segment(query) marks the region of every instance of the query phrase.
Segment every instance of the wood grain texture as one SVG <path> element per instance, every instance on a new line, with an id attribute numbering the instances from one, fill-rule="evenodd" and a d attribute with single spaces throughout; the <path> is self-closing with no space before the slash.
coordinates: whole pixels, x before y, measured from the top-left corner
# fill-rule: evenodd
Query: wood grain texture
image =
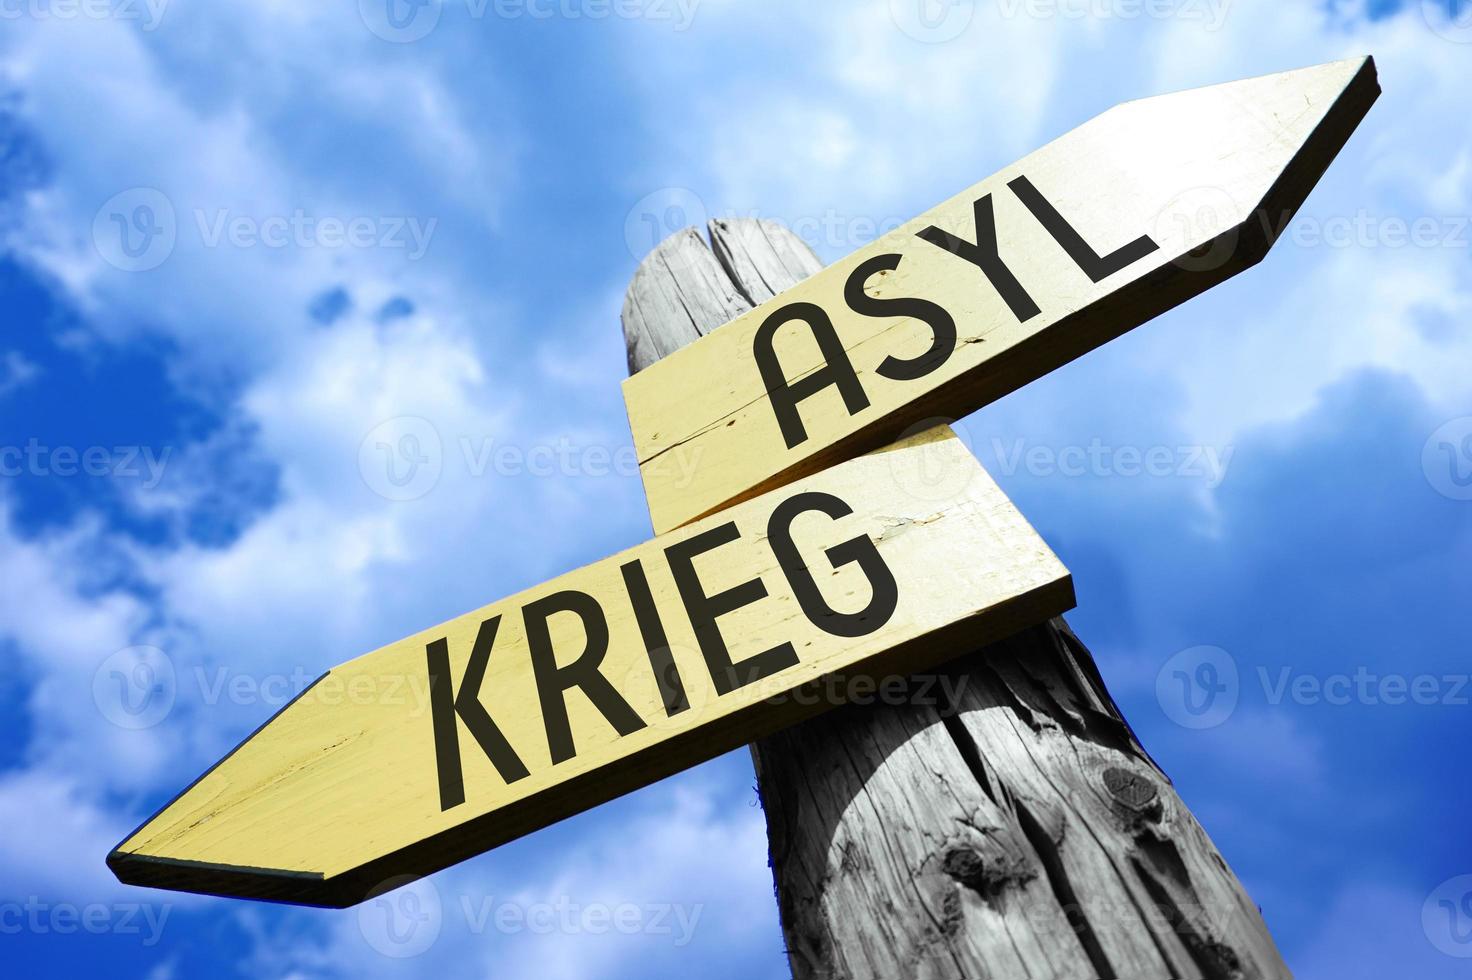
<path id="1" fill-rule="evenodd" d="M 779 302 L 754 300 L 774 291 L 762 268 L 809 273 L 766 224 L 734 223 L 717 237 L 714 252 L 751 308 L 719 328 L 697 327 L 700 339 L 676 350 L 664 314 L 696 322 L 732 299 L 707 258 L 692 250 L 683 285 L 658 284 L 659 261 L 642 271 L 649 286 L 632 291 L 634 341 L 660 360 L 624 381 L 624 392 L 654 527 L 661 532 L 893 440 L 927 419 L 968 414 L 1259 262 L 1380 92 L 1372 60 L 1351 60 L 1136 101 L 1115 107 L 802 282 Z"/>
<path id="2" fill-rule="evenodd" d="M 950 429 L 941 426 L 337 666 L 112 852 L 108 863 L 124 882 L 337 907 L 361 901 L 391 879 L 424 875 L 623 794 L 858 696 L 869 697 L 871 682 L 932 666 L 965 649 L 978 631 L 999 639 L 1073 607 L 1072 585 L 1065 570 Z M 475 725 L 480 710 L 504 746 L 500 760 Z M 447 794 L 445 760 L 457 759 Z M 476 659 L 490 625 L 489 656 Z"/>
<path id="3" fill-rule="evenodd" d="M 935 673 L 916 675 L 901 703 L 845 707 L 755 742 L 751 750 L 769 829 L 770 855 L 790 962 L 795 978 L 982 980 L 986 978 L 1278 978 L 1290 975 L 1259 913 L 1196 820 L 1137 741 L 1111 699 L 1086 648 L 1060 618 L 988 646 L 978 637 L 972 652 Z M 715 254 L 732 280 L 685 308 L 696 314 L 663 325 L 665 342 L 691 342 L 822 268 L 807 246 L 786 230 L 767 222 L 717 221 L 710 228 Z M 700 236 L 687 232 L 664 243 L 630 290 L 692 295 L 701 288 L 692 281 L 652 284 L 651 279 L 702 266 Z M 624 321 L 630 349 L 640 348 L 640 322 Z"/>

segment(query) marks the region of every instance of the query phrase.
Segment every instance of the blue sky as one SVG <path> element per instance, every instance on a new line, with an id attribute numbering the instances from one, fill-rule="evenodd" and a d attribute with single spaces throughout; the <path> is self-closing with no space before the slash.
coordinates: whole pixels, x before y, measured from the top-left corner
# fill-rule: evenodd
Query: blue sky
<path id="1" fill-rule="evenodd" d="M 379 908 L 321 913 L 120 887 L 102 864 L 111 845 L 327 666 L 646 538 L 649 530 L 618 386 L 625 370 L 617 317 L 627 279 L 659 233 L 722 214 L 782 218 L 831 261 L 1121 100 L 1366 53 L 1377 56 L 1385 94 L 1265 264 L 964 421 L 970 445 L 1075 573 L 1080 607 L 1071 617 L 1131 721 L 1246 885 L 1299 977 L 1465 976 L 1472 947 L 1472 845 L 1465 835 L 1472 620 L 1472 228 L 1472 9 L 1457 3 L 1323 3 L 1241 0 L 938 3 L 924 21 L 914 0 L 836 4 L 679 0 L 513 4 L 457 0 L 389 11 L 381 0 L 115 2 L 105 10 L 29 0 L 0 6 L 0 717 L 0 946 L 11 969 L 133 976 L 645 976 L 782 977 L 785 965 L 749 760 L 739 752 L 442 873 L 396 898 L 412 939 Z M 428 421 L 440 463 L 433 487 L 395 488 L 372 453 L 380 438 L 420 433 Z M 541 928 L 569 908 L 636 908 L 633 932 Z M 1177 669 L 1227 685 L 1202 715 L 1204 691 L 1173 687 Z M 1169 463 L 1147 474 L 1120 461 L 1157 448 Z M 535 465 L 563 439 L 576 466 Z M 130 685 L 167 694 L 140 712 Z M 482 465 L 500 447 L 528 465 Z"/>

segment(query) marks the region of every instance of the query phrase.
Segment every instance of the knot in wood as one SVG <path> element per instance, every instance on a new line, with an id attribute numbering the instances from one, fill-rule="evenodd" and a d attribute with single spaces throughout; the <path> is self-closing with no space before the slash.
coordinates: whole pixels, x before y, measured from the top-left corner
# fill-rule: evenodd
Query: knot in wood
<path id="1" fill-rule="evenodd" d="M 1158 798 L 1158 789 L 1152 781 L 1131 770 L 1115 767 L 1111 767 L 1104 772 L 1103 777 L 1104 784 L 1114 799 L 1122 805 L 1135 812 L 1142 811 Z"/>
<path id="2" fill-rule="evenodd" d="M 977 851 L 967 848 L 956 848 L 947 852 L 943 861 L 943 870 L 952 879 L 979 892 L 987 890 L 987 878 L 985 864 L 981 856 Z"/>
<path id="3" fill-rule="evenodd" d="M 969 847 L 955 847 L 946 852 L 942 864 L 942 869 L 949 878 L 990 901 L 1012 886 L 1030 881 L 1036 876 L 1026 862 L 1015 858 L 1010 860 L 999 857 L 989 864 L 977 850 Z"/>

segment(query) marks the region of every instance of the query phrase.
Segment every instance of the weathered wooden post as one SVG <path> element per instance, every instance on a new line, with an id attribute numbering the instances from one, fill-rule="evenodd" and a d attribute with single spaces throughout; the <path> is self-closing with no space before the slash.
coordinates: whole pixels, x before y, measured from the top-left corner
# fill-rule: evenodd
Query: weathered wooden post
<path id="1" fill-rule="evenodd" d="M 960 691 L 956 704 L 910 703 L 844 707 L 754 743 L 751 748 L 768 829 L 781 921 L 795 978 L 906 978 L 1260 978 L 1290 976 L 1257 909 L 1165 775 L 1142 749 L 1105 687 L 1089 652 L 1061 619 L 954 662 L 949 685 L 916 683 L 911 690 Z M 778 223 L 745 219 L 711 222 L 712 251 L 694 228 L 668 238 L 644 259 L 629 288 L 622 319 L 633 374 L 820 270 L 821 264 L 804 242 Z"/>

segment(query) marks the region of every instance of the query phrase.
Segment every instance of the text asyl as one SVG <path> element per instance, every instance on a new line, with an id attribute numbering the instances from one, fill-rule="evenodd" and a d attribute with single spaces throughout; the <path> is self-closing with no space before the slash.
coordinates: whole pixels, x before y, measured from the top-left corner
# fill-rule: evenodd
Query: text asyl
<path id="1" fill-rule="evenodd" d="M 850 417 L 869 407 L 869 398 L 826 310 L 812 302 L 793 302 L 780 307 L 764 320 L 754 336 L 754 357 L 787 448 L 793 449 L 809 439 L 798 405 L 826 388 L 836 388 Z M 873 277 L 899 269 L 905 255 L 898 253 L 876 255 L 857 266 L 845 283 L 844 302 L 853 313 L 872 318 L 907 317 L 925 324 L 933 334 L 930 348 L 915 357 L 902 359 L 889 354 L 875 369 L 876 375 L 892 381 L 915 381 L 930 375 L 948 361 L 955 349 L 958 335 L 955 316 L 932 300 L 915 297 L 874 297 L 865 288 Z M 933 225 L 918 233 L 919 238 L 978 268 L 1019 322 L 1026 322 L 1042 313 L 1038 304 L 1005 261 L 1000 252 L 992 194 L 987 194 L 973 202 L 974 242 Z M 1158 250 L 1159 246 L 1148 236 L 1143 236 L 1101 257 L 1024 175 L 1006 185 L 1079 268 L 1096 284 Z M 788 380 L 775 351 L 775 339 L 779 329 L 797 321 L 807 326 L 823 359 L 821 367 L 795 380 Z"/>

